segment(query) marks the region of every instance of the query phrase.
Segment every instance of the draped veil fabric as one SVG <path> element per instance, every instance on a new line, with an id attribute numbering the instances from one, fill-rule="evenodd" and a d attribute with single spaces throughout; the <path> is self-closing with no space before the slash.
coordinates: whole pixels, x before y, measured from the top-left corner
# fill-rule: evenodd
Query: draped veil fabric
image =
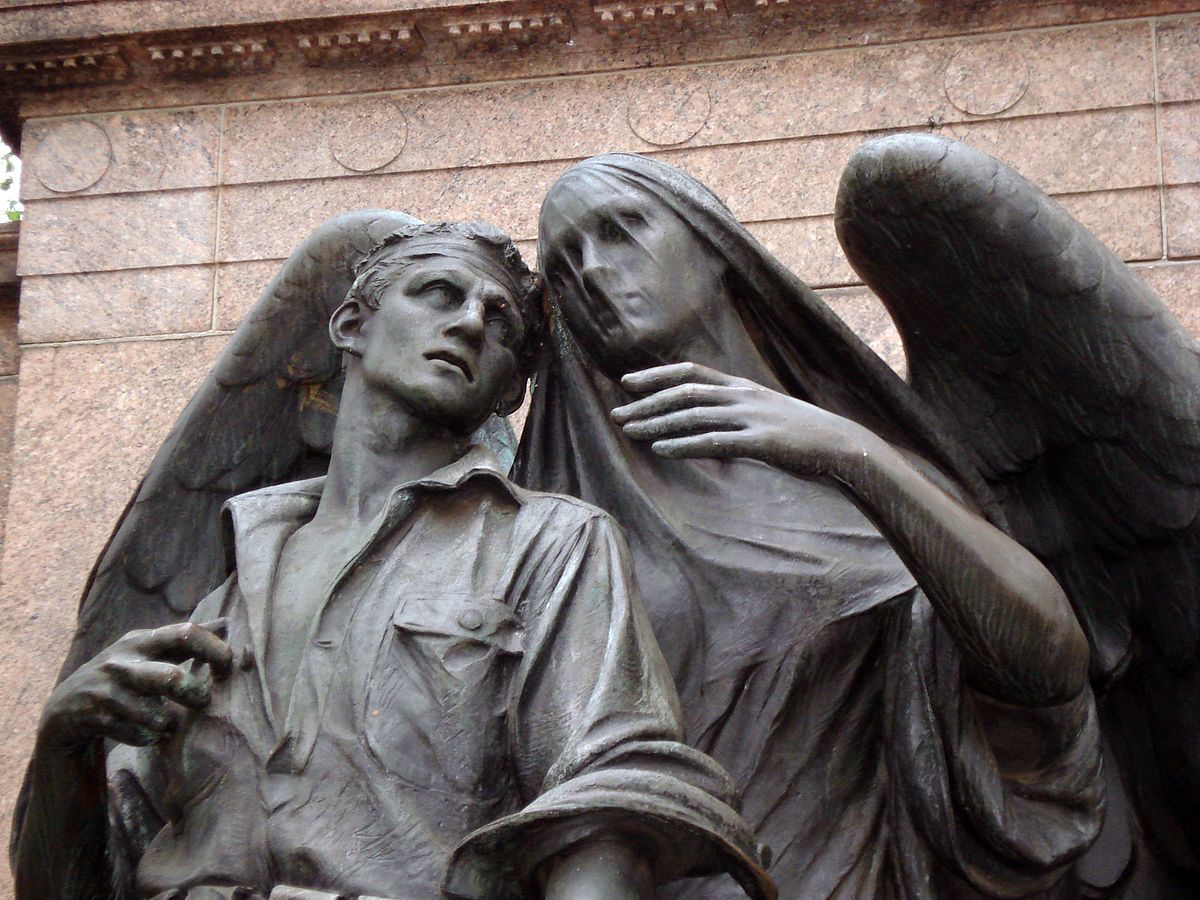
<path id="1" fill-rule="evenodd" d="M 961 684 L 956 650 L 910 572 L 869 519 L 831 482 L 801 479 L 752 460 L 667 460 L 629 439 L 610 421 L 609 410 L 631 399 L 575 342 L 552 296 L 552 332 L 518 455 L 514 477 L 529 487 L 575 495 L 612 513 L 628 534 L 643 600 L 678 685 L 690 741 L 724 765 L 738 782 L 747 819 L 775 854 L 771 871 L 784 898 L 1015 895 L 1051 889 L 1097 831 L 1102 806 L 1094 708 L 1088 693 L 1058 709 L 1030 711 L 1005 708 Z M 913 392 L 806 286 L 758 243 L 711 192 L 681 171 L 642 156 L 611 154 L 582 162 L 572 173 L 637 192 L 670 210 L 727 263 L 727 287 L 743 323 L 767 364 L 790 393 L 866 426 L 913 456 L 932 475 L 1001 524 L 985 485 Z M 1028 727 L 1046 735 L 1037 759 L 1013 759 L 997 752 L 1008 730 Z M 732 881 L 690 880 L 673 885 L 664 896 L 713 899 L 740 896 Z M 583 282 L 570 277 L 560 290 L 584 293 Z"/>

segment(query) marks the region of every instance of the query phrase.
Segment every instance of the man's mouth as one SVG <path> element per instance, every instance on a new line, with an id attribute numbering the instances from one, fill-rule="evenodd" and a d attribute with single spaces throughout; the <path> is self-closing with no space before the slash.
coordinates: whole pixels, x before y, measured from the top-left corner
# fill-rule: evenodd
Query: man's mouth
<path id="1" fill-rule="evenodd" d="M 459 369 L 464 375 L 468 383 L 473 383 L 475 377 L 469 364 L 465 359 L 449 351 L 440 349 L 426 352 L 423 357 L 430 360 L 436 360 L 448 363 Z"/>

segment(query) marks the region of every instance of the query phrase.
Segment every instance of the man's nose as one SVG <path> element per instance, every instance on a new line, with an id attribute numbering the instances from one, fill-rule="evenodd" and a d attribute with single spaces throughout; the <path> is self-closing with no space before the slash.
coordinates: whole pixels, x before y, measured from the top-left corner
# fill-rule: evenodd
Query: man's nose
<path id="1" fill-rule="evenodd" d="M 485 330 L 485 305 L 481 297 L 472 294 L 468 294 L 445 329 L 445 335 L 461 340 L 472 349 L 477 351 L 481 349 Z"/>

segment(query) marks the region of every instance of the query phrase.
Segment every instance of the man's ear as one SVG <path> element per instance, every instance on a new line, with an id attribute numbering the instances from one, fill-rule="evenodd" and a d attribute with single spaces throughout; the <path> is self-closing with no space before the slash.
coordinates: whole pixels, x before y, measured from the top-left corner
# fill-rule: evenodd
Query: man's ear
<path id="1" fill-rule="evenodd" d="M 524 400 L 528 381 L 526 377 L 515 374 L 497 400 L 495 411 L 496 415 L 503 417 L 510 415 L 519 409 Z"/>
<path id="2" fill-rule="evenodd" d="M 370 314 L 361 299 L 349 297 L 334 311 L 329 323 L 329 331 L 332 342 L 336 348 L 357 357 L 362 357 L 362 329 Z"/>

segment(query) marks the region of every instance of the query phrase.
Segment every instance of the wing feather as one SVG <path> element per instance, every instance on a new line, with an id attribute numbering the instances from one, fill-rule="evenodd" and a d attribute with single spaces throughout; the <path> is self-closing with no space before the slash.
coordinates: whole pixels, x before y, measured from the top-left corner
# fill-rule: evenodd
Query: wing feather
<path id="1" fill-rule="evenodd" d="M 1150 828 L 1176 864 L 1195 869 L 1200 841 L 1200 747 L 1187 745 L 1180 736 L 1200 732 L 1200 409 L 1200 347 L 1131 269 L 1047 196 L 1011 169 L 968 146 L 930 135 L 897 135 L 870 143 L 857 152 L 842 176 L 835 223 L 848 259 L 893 315 L 906 348 L 910 383 L 971 450 L 1017 538 L 1039 555 L 1066 588 L 1091 644 L 1093 680 L 1100 692 L 1102 718 Z"/>

